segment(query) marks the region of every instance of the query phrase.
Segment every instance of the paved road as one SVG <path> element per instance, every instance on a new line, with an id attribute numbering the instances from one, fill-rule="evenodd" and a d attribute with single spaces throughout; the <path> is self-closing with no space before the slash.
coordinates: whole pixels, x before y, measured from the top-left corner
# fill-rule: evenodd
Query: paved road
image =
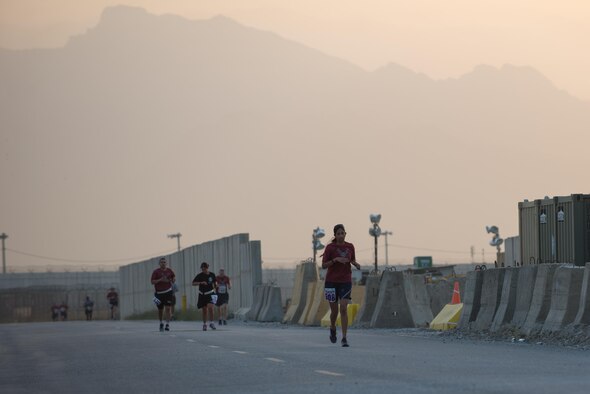
<path id="1" fill-rule="evenodd" d="M 590 351 L 526 344 L 452 340 L 418 330 L 386 330 L 354 329 L 349 332 L 350 349 L 329 343 L 327 329 L 269 324 L 231 322 L 215 331 L 202 332 L 200 323 L 174 322 L 171 332 L 159 333 L 156 322 L 81 321 L 69 322 L 0 325 L 0 393 L 313 393 L 335 393 L 352 392 L 375 393 L 588 393 L 590 385 Z"/>

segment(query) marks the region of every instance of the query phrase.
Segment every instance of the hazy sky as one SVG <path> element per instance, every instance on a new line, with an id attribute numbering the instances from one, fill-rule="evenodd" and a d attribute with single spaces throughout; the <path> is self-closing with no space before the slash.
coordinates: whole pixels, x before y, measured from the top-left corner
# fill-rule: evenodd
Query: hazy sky
<path id="1" fill-rule="evenodd" d="M 364 0 L 299 0 L 295 1 L 273 0 L 83 0 L 0 0 L 0 46 L 6 48 L 61 47 L 70 35 L 81 33 L 96 24 L 104 7 L 121 4 L 141 6 L 153 14 L 171 13 L 185 16 L 190 19 L 204 19 L 221 13 L 247 25 L 270 31 L 347 60 L 369 70 L 394 62 L 437 79 L 460 76 L 479 64 L 498 66 L 505 64 L 534 66 L 559 87 L 582 99 L 590 100 L 590 79 L 587 72 L 590 67 L 590 2 L 586 0 L 446 0 Z"/>
<path id="2" fill-rule="evenodd" d="M 142 7 L 151 13 L 180 15 L 190 19 L 207 19 L 220 14 L 227 16 L 245 25 L 268 31 L 346 60 L 371 71 L 392 62 L 437 79 L 454 78 L 471 71 L 475 65 L 485 64 L 499 67 L 505 64 L 532 66 L 550 79 L 556 86 L 590 102 L 590 52 L 588 43 L 590 35 L 590 1 L 506 0 L 487 1 L 459 0 L 413 0 L 409 1 L 379 0 L 353 1 L 211 0 L 159 1 L 75 0 L 0 0 L 0 47 L 14 49 L 63 47 L 70 36 L 82 34 L 97 24 L 104 7 L 122 4 Z M 85 260 L 105 261 L 136 257 L 147 258 L 149 253 L 163 253 L 175 250 L 175 240 L 165 240 L 165 233 L 183 232 L 182 245 L 186 246 L 233 233 L 216 233 L 215 237 L 203 239 L 180 227 L 170 217 L 170 225 L 164 229 L 153 229 L 159 240 L 146 247 L 102 251 L 100 255 L 84 256 Z M 384 213 L 384 228 L 391 228 L 395 234 L 392 242 L 396 242 L 400 232 L 381 205 L 375 204 L 371 207 L 357 207 L 362 224 L 348 231 L 365 261 L 372 260 L 372 241 L 367 232 L 371 211 Z M 449 256 L 450 263 L 469 259 L 468 248 L 474 244 L 477 261 L 485 248 L 488 263 L 494 251 L 489 245 L 468 241 L 448 246 L 435 245 L 416 239 L 409 239 L 399 244 L 457 251 Z M 8 246 L 42 255 L 76 259 L 80 254 L 58 246 L 53 251 L 45 249 L 43 244 L 20 247 L 10 228 L 3 228 L 0 216 L 0 232 L 9 233 Z M 543 198 L 543 192 L 525 190 L 517 199 L 511 198 L 503 203 L 511 218 L 510 227 L 501 233 L 505 237 L 517 235 L 516 203 L 522 198 Z M 266 255 L 265 239 L 251 233 L 252 239 L 262 240 L 263 256 L 267 262 L 289 262 L 310 256 L 275 249 Z M 577 185 L 568 184 L 558 191 L 560 195 L 588 192 Z M 41 264 L 61 264 L 67 260 L 42 260 L 30 255 L 29 261 Z M 477 239 L 488 239 L 483 226 L 498 223 L 490 221 L 475 224 L 481 231 Z M 296 231 L 306 233 L 298 239 L 311 236 L 311 226 Z M 407 250 L 404 257 L 405 262 L 410 262 L 408 257 L 418 252 Z M 327 231 L 333 223 L 312 223 L 325 226 Z M 581 158 L 579 169 L 588 164 Z M 583 177 L 577 178 L 585 188 Z M 62 239 L 63 245 L 67 245 L 68 239 Z"/>

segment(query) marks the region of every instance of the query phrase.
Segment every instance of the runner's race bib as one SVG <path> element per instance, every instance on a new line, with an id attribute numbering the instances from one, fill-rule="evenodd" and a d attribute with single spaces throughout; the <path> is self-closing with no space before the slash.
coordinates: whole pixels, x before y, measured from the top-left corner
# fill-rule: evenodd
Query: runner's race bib
<path id="1" fill-rule="evenodd" d="M 211 302 L 212 304 L 216 304 L 217 302 L 217 298 L 219 297 L 215 294 L 214 294 L 212 295 L 211 296 Z"/>
<path id="2" fill-rule="evenodd" d="M 329 302 L 336 302 L 336 289 L 334 288 L 325 288 L 324 291 L 325 299 Z"/>
<path id="3" fill-rule="evenodd" d="M 219 285 L 218 288 L 218 293 L 221 294 L 225 294 L 227 292 L 226 287 L 226 285 Z"/>

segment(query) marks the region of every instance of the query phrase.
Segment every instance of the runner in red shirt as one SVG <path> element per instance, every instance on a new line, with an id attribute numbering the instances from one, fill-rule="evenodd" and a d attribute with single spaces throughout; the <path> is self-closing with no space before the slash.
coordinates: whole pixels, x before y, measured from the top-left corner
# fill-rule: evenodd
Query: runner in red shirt
<path id="1" fill-rule="evenodd" d="M 337 224 L 334 228 L 334 238 L 331 243 L 326 246 L 322 261 L 322 268 L 327 270 L 325 281 L 325 297 L 330 306 L 330 341 L 335 344 L 337 340 L 336 331 L 336 322 L 338 315 L 338 310 L 340 310 L 342 337 L 341 343 L 343 347 L 348 347 L 347 334 L 348 321 L 347 308 L 351 298 L 352 282 L 351 264 L 360 270 L 360 265 L 356 262 L 355 249 L 352 243 L 345 242 L 346 233 L 343 224 Z"/>
<path id="2" fill-rule="evenodd" d="M 227 325 L 227 320 L 229 295 L 228 290 L 232 289 L 230 279 L 225 273 L 225 269 L 221 268 L 216 278 L 217 282 L 217 287 L 216 291 L 218 296 L 217 303 L 218 311 L 219 325 Z"/>
<path id="3" fill-rule="evenodd" d="M 175 281 L 175 275 L 172 269 L 168 268 L 166 259 L 163 256 L 159 261 L 159 268 L 154 270 L 151 276 L 151 282 L 155 288 L 155 293 L 154 302 L 157 306 L 160 323 L 159 327 L 160 331 L 170 331 L 169 325 L 171 316 L 171 310 L 175 300 L 173 288 L 173 284 Z M 163 324 L 163 311 L 166 307 L 166 325 Z"/>

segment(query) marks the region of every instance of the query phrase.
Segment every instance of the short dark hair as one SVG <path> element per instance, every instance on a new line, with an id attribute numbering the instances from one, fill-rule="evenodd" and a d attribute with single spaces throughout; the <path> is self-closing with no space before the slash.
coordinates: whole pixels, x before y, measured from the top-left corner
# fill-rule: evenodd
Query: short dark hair
<path id="1" fill-rule="evenodd" d="M 342 224 L 336 224 L 333 229 L 334 235 L 335 235 L 338 230 L 341 229 L 344 231 L 345 231 L 344 225 Z"/>
<path id="2" fill-rule="evenodd" d="M 209 266 L 210 265 L 206 262 L 202 262 L 200 267 L 203 268 L 208 268 Z"/>

